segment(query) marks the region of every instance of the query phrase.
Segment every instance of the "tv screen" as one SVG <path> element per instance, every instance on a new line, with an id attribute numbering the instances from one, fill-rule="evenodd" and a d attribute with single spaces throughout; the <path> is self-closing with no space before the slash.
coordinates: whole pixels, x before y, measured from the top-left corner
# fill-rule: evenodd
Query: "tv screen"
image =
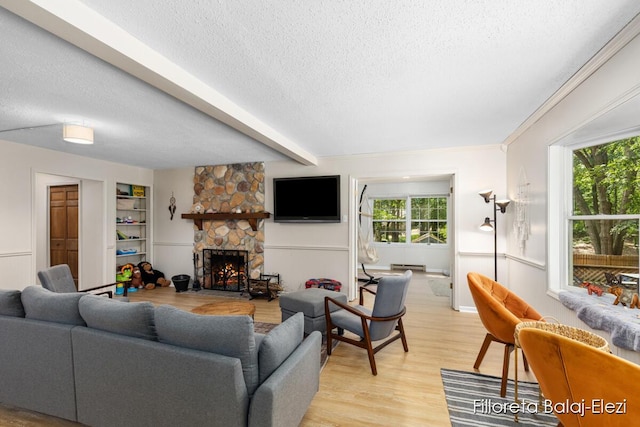
<path id="1" fill-rule="evenodd" d="M 326 223 L 340 222 L 340 175 L 320 176 L 285 178 L 274 178 L 273 182 L 274 190 L 274 222 L 307 222 Z"/>

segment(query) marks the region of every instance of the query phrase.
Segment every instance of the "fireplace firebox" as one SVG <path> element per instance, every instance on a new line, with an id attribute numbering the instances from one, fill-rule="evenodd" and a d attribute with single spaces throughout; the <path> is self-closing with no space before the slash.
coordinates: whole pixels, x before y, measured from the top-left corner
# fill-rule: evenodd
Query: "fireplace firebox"
<path id="1" fill-rule="evenodd" d="M 203 288 L 208 289 L 240 292 L 247 289 L 248 281 L 248 251 L 234 250 L 203 249 L 203 271 L 202 284 Z"/>

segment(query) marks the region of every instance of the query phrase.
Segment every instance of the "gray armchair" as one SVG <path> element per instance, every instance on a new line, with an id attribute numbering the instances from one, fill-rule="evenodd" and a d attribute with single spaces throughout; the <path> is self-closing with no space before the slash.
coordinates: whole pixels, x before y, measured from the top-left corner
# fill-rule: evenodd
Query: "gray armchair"
<path id="1" fill-rule="evenodd" d="M 60 264 L 38 272 L 38 277 L 43 287 L 53 292 L 60 293 L 73 293 L 78 292 L 75 285 L 70 268 L 67 264 Z M 113 287 L 116 284 L 112 283 L 113 284 L 102 285 L 97 287 L 86 289 L 80 292 L 93 291 L 109 287 Z M 109 291 L 99 292 L 94 293 L 99 295 L 106 294 L 109 298 L 113 298 L 113 293 L 110 289 Z"/>
<path id="2" fill-rule="evenodd" d="M 374 354 L 392 342 L 401 339 L 403 344 L 404 351 L 408 353 L 408 347 L 401 317 L 406 313 L 405 302 L 408 288 L 413 273 L 408 269 L 404 274 L 395 276 L 385 276 L 380 278 L 375 291 L 364 287 L 359 288 L 361 293 L 365 291 L 376 295 L 373 309 L 368 309 L 362 305 L 350 306 L 330 297 L 325 297 L 325 314 L 327 326 L 327 354 L 331 355 L 333 339 L 351 344 L 367 350 L 372 374 L 377 376 L 377 371 Z M 343 336 L 343 329 L 355 334 L 361 339 L 359 340 Z M 385 340 L 375 347 L 371 342 Z M 332 304 L 341 308 L 331 312 Z"/>

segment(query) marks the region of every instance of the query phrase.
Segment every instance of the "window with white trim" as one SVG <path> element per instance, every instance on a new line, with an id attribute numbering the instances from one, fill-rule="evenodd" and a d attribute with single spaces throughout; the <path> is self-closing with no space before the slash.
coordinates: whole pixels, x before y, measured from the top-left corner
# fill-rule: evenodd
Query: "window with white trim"
<path id="1" fill-rule="evenodd" d="M 574 286 L 583 286 L 589 283 L 605 288 L 616 284 L 638 289 L 638 256 L 640 209 L 640 135 L 628 138 L 575 147 L 555 147 L 550 151 L 551 183 L 557 178 L 565 183 L 557 193 L 550 183 L 550 218 L 563 218 L 561 223 L 555 225 L 550 220 L 549 237 L 549 259 L 550 283 L 567 283 Z M 563 168 L 571 172 L 564 173 Z M 559 232 L 555 235 L 556 226 Z M 558 239 L 550 238 L 557 235 Z"/>
<path id="2" fill-rule="evenodd" d="M 373 215 L 372 222 L 374 241 L 388 243 L 427 244 L 447 244 L 448 214 L 448 196 L 409 196 L 404 198 L 373 198 Z"/>

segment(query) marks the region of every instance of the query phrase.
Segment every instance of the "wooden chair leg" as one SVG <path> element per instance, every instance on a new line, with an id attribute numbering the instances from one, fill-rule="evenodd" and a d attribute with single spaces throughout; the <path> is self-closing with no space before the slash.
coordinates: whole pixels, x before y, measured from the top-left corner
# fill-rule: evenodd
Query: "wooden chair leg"
<path id="1" fill-rule="evenodd" d="M 377 375 L 377 369 L 374 356 L 374 351 L 372 347 L 372 345 L 370 341 L 368 341 L 367 344 L 367 349 L 371 370 L 371 371 L 374 376 Z"/>
<path id="2" fill-rule="evenodd" d="M 330 318 L 330 313 L 329 315 L 328 310 L 325 302 L 325 322 L 326 330 L 325 335 L 326 333 L 327 349 L 327 356 L 330 356 L 332 353 L 332 347 L 333 349 L 332 340 L 332 333 L 333 325 Z"/>
<path id="3" fill-rule="evenodd" d="M 373 349 L 371 346 L 371 342 L 367 342 L 367 354 L 369 354 L 369 365 L 371 365 L 371 373 L 374 375 L 378 375 L 378 370 L 376 367 L 376 360 L 373 356 Z"/>
<path id="4" fill-rule="evenodd" d="M 362 340 L 366 347 L 364 347 L 367 351 L 371 369 L 371 371 L 374 376 L 377 375 L 377 369 L 374 356 L 374 350 L 372 344 L 371 338 L 369 332 L 368 326 L 365 319 L 361 318 L 364 335 Z"/>
<path id="5" fill-rule="evenodd" d="M 402 320 L 401 317 L 398 321 L 397 329 L 400 333 L 401 340 L 403 345 L 404 351 L 407 352 L 409 351 L 407 342 L 403 326 Z"/>
<path id="6" fill-rule="evenodd" d="M 506 397 L 506 388 L 509 371 L 510 354 L 514 349 L 514 345 L 510 344 L 505 344 L 504 354 L 503 367 L 500 395 L 502 397 Z"/>
<path id="7" fill-rule="evenodd" d="M 494 340 L 492 335 L 488 333 L 486 335 L 483 343 L 474 365 L 474 369 L 478 369 L 492 341 Z"/>

